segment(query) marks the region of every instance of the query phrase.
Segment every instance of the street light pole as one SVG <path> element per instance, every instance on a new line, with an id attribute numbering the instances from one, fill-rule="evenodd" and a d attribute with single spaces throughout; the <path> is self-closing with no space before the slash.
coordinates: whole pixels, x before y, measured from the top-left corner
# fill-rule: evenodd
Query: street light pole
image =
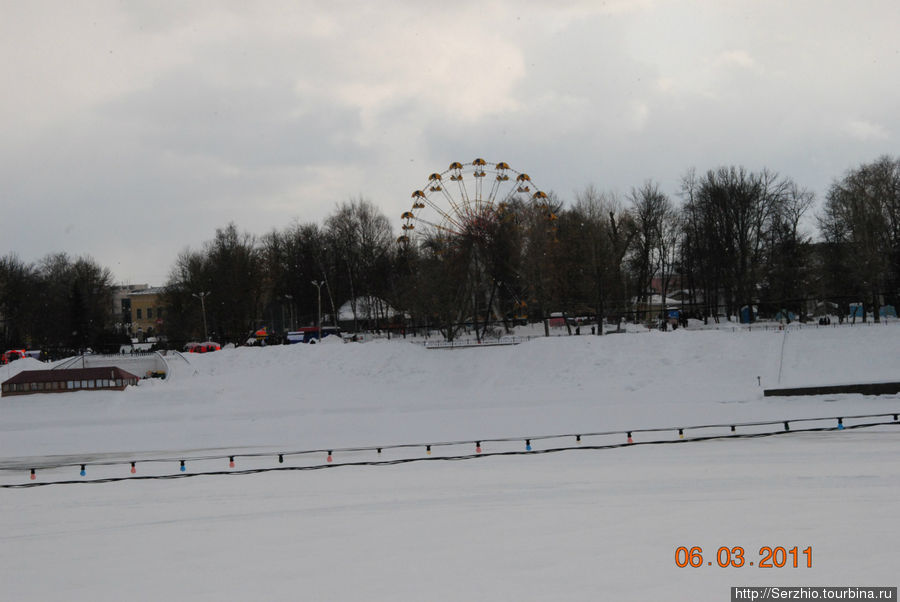
<path id="1" fill-rule="evenodd" d="M 289 316 L 290 324 L 289 331 L 294 331 L 294 319 L 293 296 L 290 294 L 285 294 L 284 298 L 288 300 L 289 304 Z"/>
<path id="2" fill-rule="evenodd" d="M 318 312 L 317 316 L 318 338 L 321 343 L 322 336 L 321 315 L 321 287 L 324 282 L 316 280 L 311 282 L 317 289 Z"/>
<path id="3" fill-rule="evenodd" d="M 204 331 L 205 341 L 209 341 L 207 322 L 205 310 L 205 297 L 211 293 L 207 291 L 208 292 L 202 292 L 198 294 L 192 294 L 192 296 L 199 299 L 201 303 L 202 312 L 204 327 Z"/>

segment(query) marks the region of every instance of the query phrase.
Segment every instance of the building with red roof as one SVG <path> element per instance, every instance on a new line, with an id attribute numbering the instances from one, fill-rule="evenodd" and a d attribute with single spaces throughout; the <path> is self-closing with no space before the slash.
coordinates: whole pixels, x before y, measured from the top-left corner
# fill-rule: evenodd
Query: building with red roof
<path id="1" fill-rule="evenodd" d="M 22 395 L 40 393 L 54 393 L 69 392 L 81 390 L 124 390 L 127 385 L 136 385 L 138 381 L 137 376 L 117 367 L 97 367 L 51 370 L 27 370 L 20 372 L 2 383 L 2 396 Z"/>

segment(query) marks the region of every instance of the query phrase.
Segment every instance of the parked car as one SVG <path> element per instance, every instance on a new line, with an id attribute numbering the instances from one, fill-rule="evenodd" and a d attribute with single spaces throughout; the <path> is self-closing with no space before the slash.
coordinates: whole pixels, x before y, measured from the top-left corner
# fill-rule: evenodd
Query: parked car
<path id="1" fill-rule="evenodd" d="M 26 357 L 26 350 L 22 349 L 17 350 L 9 350 L 3 353 L 0 357 L 0 364 L 7 364 L 13 361 Z"/>
<path id="2" fill-rule="evenodd" d="M 340 329 L 335 326 L 322 326 L 320 335 L 318 327 L 305 327 L 301 328 L 296 331 L 291 331 L 287 333 L 286 344 L 301 343 L 315 343 L 320 339 L 332 335 L 340 335 Z"/>
<path id="3" fill-rule="evenodd" d="M 186 344 L 184 350 L 190 353 L 206 353 L 221 350 L 221 345 L 218 343 L 210 341 L 200 343 L 194 342 Z"/>

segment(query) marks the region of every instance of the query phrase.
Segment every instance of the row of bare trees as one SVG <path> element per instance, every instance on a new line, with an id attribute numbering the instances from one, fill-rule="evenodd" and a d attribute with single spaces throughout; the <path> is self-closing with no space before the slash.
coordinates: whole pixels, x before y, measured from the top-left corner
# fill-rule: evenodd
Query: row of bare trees
<path id="1" fill-rule="evenodd" d="M 897 305 L 900 288 L 900 159 L 884 156 L 871 163 L 864 164 L 850 171 L 841 179 L 833 183 L 828 192 L 818 221 L 823 243 L 823 288 L 842 298 L 864 301 L 869 309 L 876 308 L 883 302 Z"/>
<path id="2" fill-rule="evenodd" d="M 742 168 L 730 167 L 708 172 L 701 177 L 690 171 L 683 180 L 681 192 L 685 201 L 682 212 L 680 271 L 686 278 L 681 284 L 687 289 L 692 306 L 703 304 L 705 314 L 715 314 L 716 308 L 724 307 L 729 315 L 737 315 L 739 308 L 760 304 L 776 311 L 785 304 L 802 313 L 801 298 L 812 291 L 808 271 L 811 267 L 808 251 L 811 239 L 801 231 L 801 220 L 812 205 L 813 195 L 789 179 L 765 170 L 751 174 Z"/>
<path id="3" fill-rule="evenodd" d="M 885 157 L 851 170 L 831 185 L 819 214 L 811 215 L 815 196 L 790 178 L 765 169 L 755 173 L 734 165 L 699 173 L 691 169 L 683 177 L 674 199 L 663 192 L 658 184 L 648 180 L 622 197 L 586 186 L 567 207 L 551 195 L 552 222 L 545 219 L 546 213 L 528 204 L 512 204 L 495 223 L 450 239 L 436 234 L 406 254 L 413 263 L 413 292 L 396 306 L 413 308 L 412 315 L 421 321 L 439 323 L 448 338 L 462 327 L 480 337 L 491 319 L 507 324 L 525 313 L 531 321 L 545 320 L 554 313 L 605 318 L 614 324 L 623 319 L 648 319 L 648 309 L 675 305 L 683 316 L 717 320 L 721 315 L 753 320 L 758 316 L 793 315 L 802 320 L 811 312 L 849 315 L 851 304 L 864 304 L 863 314 L 879 319 L 879 308 L 900 302 L 900 160 Z M 814 224 L 819 223 L 820 240 L 814 240 Z M 677 300 L 668 299 L 677 290 Z"/>
<path id="4" fill-rule="evenodd" d="M 198 249 L 187 249 L 178 256 L 167 281 L 165 334 L 175 342 L 198 338 L 203 332 L 203 307 L 210 333 L 223 342 L 240 342 L 262 327 L 277 333 L 316 322 L 318 311 L 354 330 L 394 328 L 401 333 L 417 327 L 439 329 L 450 339 L 464 329 L 480 337 L 524 320 L 545 323 L 552 314 L 598 317 L 615 324 L 622 319 L 647 319 L 647 307 L 665 307 L 667 297 L 677 296 L 682 314 L 705 319 L 741 315 L 742 309 L 757 307 L 761 316 L 787 310 L 803 318 L 818 299 L 830 312 L 847 314 L 850 303 L 862 302 L 878 319 L 878 307 L 900 301 L 900 159 L 884 157 L 851 170 L 833 182 L 818 213 L 811 215 L 815 196 L 788 177 L 766 170 L 752 172 L 738 166 L 686 172 L 672 197 L 651 179 L 621 195 L 585 186 L 568 204 L 552 194 L 541 205 L 515 198 L 495 213 L 468 222 L 461 234 L 451 236 L 435 231 L 411 244 L 397 244 L 392 223 L 372 202 L 361 198 L 339 204 L 323 224 L 300 223 L 256 237 L 229 223 Z M 82 347 L 96 343 L 112 323 L 109 272 L 89 258 L 76 259 L 58 253 L 30 266 L 11 254 L 0 259 L 0 335 L 4 346 L 31 345 Z"/>
<path id="5" fill-rule="evenodd" d="M 255 331 L 265 328 L 270 332 L 281 333 L 300 326 L 315 325 L 321 298 L 322 312 L 334 322 L 342 304 L 349 303 L 348 314 L 357 329 L 377 327 L 378 322 L 388 323 L 387 306 L 382 309 L 384 315 L 373 317 L 371 310 L 357 307 L 357 299 L 392 298 L 391 288 L 396 279 L 394 239 L 390 222 L 369 200 L 357 199 L 340 204 L 322 225 L 296 223 L 282 230 L 274 230 L 262 237 L 240 232 L 234 223 L 216 231 L 215 237 L 200 249 L 187 249 L 180 253 L 170 273 L 165 295 L 168 315 L 165 331 L 168 337 L 177 341 L 197 338 L 203 333 L 201 312 L 205 308 L 209 334 L 223 342 L 243 342 Z M 197 299 L 202 294 L 206 300 L 202 306 Z"/>
<path id="6" fill-rule="evenodd" d="M 0 257 L 0 348 L 4 350 L 12 348 L 32 347 L 45 350 L 55 355 L 63 355 L 90 347 L 98 349 L 108 345 L 118 348 L 112 330 L 112 277 L 109 271 L 88 257 L 73 258 L 64 253 L 55 253 L 46 256 L 35 264 L 28 264 L 13 254 Z"/>

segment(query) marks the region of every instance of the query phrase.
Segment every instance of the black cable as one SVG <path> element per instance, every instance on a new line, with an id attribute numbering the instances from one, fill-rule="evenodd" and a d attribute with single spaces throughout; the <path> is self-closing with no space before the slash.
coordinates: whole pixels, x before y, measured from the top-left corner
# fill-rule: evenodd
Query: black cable
<path id="1" fill-rule="evenodd" d="M 175 460 L 196 461 L 222 460 L 236 458 L 252 458 L 274 456 L 289 457 L 315 454 L 350 453 L 384 450 L 467 445 L 475 445 L 476 440 L 458 440 L 456 441 L 408 443 L 398 444 L 336 448 L 336 447 L 306 450 L 257 452 L 191 456 L 183 455 L 174 455 L 166 457 L 88 462 L 83 461 L 58 464 L 34 464 L 26 467 L 41 470 L 81 466 L 110 466 L 128 464 L 132 462 L 149 463 L 171 462 Z M 879 414 L 851 415 L 744 422 L 666 427 L 639 428 L 623 430 L 558 434 L 530 435 L 489 439 L 484 437 L 476 442 L 485 443 L 504 443 L 529 440 L 534 441 L 554 439 L 625 435 L 629 433 L 683 432 L 689 430 L 729 428 L 734 432 L 735 427 L 755 427 L 807 422 L 834 421 L 841 423 L 845 420 L 892 417 L 895 422 L 900 418 L 900 411 Z"/>
<path id="2" fill-rule="evenodd" d="M 85 484 L 94 484 L 141 480 L 168 480 L 201 476 L 244 475 L 280 471 L 302 471 L 326 469 L 338 467 L 381 466 L 390 466 L 427 461 L 456 461 L 501 456 L 516 456 L 555 453 L 580 450 L 604 450 L 638 446 L 692 443 L 719 440 L 750 439 L 784 435 L 792 435 L 804 433 L 858 429 L 889 425 L 900 426 L 900 422 L 892 421 L 859 424 L 848 426 L 816 427 L 798 430 L 784 430 L 767 432 L 701 436 L 687 439 L 664 440 L 598 445 L 583 445 L 531 450 L 515 450 L 447 456 L 429 456 L 388 460 L 333 463 L 304 466 L 282 466 L 232 470 L 222 470 L 175 474 L 110 477 L 88 480 L 83 479 L 13 484 L 1 484 L 0 488 L 11 489 L 19 489 L 52 485 Z"/>

